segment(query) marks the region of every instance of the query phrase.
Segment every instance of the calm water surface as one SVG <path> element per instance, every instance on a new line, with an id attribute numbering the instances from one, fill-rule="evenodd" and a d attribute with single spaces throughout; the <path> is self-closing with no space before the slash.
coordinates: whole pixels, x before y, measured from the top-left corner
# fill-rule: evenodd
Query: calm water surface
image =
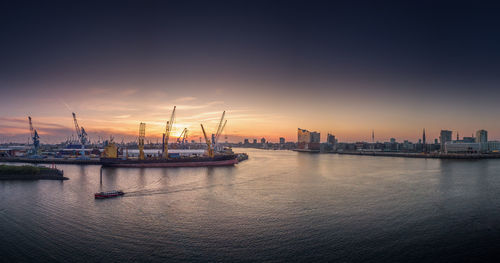
<path id="1" fill-rule="evenodd" d="M 151 262 L 196 261 L 264 261 L 409 262 L 422 262 L 495 261 L 500 239 L 500 160 L 465 161 L 356 156 L 302 154 L 288 151 L 266 151 L 245 149 L 250 155 L 250 159 L 234 167 L 212 168 L 155 168 L 151 169 L 103 168 L 102 185 L 99 178 L 100 166 L 60 165 L 69 181 L 0 182 L 0 254 L 3 262 L 90 262 L 147 261 Z M 94 191 L 121 189 L 129 193 L 123 197 L 105 200 L 94 200 Z"/>

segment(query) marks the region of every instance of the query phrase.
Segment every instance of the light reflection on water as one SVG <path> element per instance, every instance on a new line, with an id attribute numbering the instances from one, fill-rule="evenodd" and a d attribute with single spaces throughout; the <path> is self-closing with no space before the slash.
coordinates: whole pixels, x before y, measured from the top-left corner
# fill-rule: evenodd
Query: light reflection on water
<path id="1" fill-rule="evenodd" d="M 245 149 L 250 155 L 250 159 L 233 167 L 199 168 L 102 168 L 102 185 L 99 178 L 100 166 L 59 165 L 70 181 L 0 182 L 0 255 L 12 261 L 62 261 L 81 262 L 110 260 L 115 261 L 263 261 L 267 260 L 288 261 L 334 260 L 339 261 L 457 261 L 463 259 L 492 259 L 500 233 L 500 160 L 467 161 L 336 155 L 304 154 L 287 151 L 268 151 Z M 128 193 L 123 197 L 105 200 L 94 200 L 93 192 L 121 189 Z"/>

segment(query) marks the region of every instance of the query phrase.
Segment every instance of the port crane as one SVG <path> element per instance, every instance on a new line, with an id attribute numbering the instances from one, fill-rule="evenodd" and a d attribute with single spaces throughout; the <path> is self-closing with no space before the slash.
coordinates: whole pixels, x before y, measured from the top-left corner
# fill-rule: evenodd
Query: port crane
<path id="1" fill-rule="evenodd" d="M 180 143 L 185 144 L 187 140 L 188 133 L 188 129 L 186 128 L 184 128 L 184 129 L 181 133 L 179 137 L 177 139 L 177 143 Z"/>
<path id="2" fill-rule="evenodd" d="M 140 124 L 139 131 L 138 145 L 139 151 L 139 158 L 140 160 L 144 160 L 145 159 L 144 152 L 144 146 L 145 132 L 146 124 L 141 122 Z"/>
<path id="3" fill-rule="evenodd" d="M 169 121 L 167 121 L 164 136 L 163 142 L 164 146 L 163 151 L 163 158 L 168 158 L 168 145 L 170 134 L 172 130 L 174 121 L 175 119 L 175 114 L 176 106 L 174 106 L 171 116 Z"/>
<path id="4" fill-rule="evenodd" d="M 37 156 L 39 152 L 40 141 L 39 140 L 39 136 L 36 129 L 33 128 L 32 119 L 29 115 L 28 117 L 29 123 L 30 135 L 32 140 L 32 144 L 31 155 L 33 156 Z"/>
<path id="5" fill-rule="evenodd" d="M 217 127 L 216 133 L 212 135 L 212 139 L 210 140 L 207 135 L 205 130 L 202 124 L 200 124 L 202 129 L 203 134 L 208 148 L 207 149 L 207 154 L 210 158 L 215 156 L 215 150 L 221 150 L 216 148 L 220 148 L 217 143 L 225 127 L 227 122 L 228 121 L 224 119 L 225 117 L 225 110 L 222 114 L 221 118 Z M 200 140 L 201 142 L 201 137 Z"/>
<path id="6" fill-rule="evenodd" d="M 80 140 L 81 146 L 80 158 L 85 158 L 85 145 L 88 141 L 88 136 L 84 128 L 79 126 L 77 121 L 76 114 L 73 112 L 72 114 L 74 122 L 75 128 L 77 135 L 78 139 Z"/>
<path id="7" fill-rule="evenodd" d="M 203 124 L 200 124 L 202 129 L 203 134 L 205 139 L 205 141 L 207 145 L 207 155 L 210 157 L 214 157 L 214 151 L 212 147 L 212 144 L 210 140 L 207 135 L 203 126 Z"/>
<path id="8" fill-rule="evenodd" d="M 218 145 L 218 141 L 226 125 L 227 121 L 227 120 L 223 119 L 225 118 L 225 110 L 222 114 L 217 130 L 215 134 L 212 139 L 212 144 L 213 144 L 212 148 L 218 150 L 220 150 Z"/>

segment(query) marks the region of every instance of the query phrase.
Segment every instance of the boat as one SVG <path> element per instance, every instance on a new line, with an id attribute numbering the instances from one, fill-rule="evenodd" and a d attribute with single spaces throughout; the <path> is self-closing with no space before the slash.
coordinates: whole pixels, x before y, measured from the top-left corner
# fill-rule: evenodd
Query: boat
<path id="1" fill-rule="evenodd" d="M 220 166 L 230 166 L 234 165 L 238 163 L 238 156 L 234 154 L 225 154 L 223 155 L 216 155 L 213 157 L 202 156 L 190 157 L 164 158 L 151 158 L 142 160 L 138 159 L 130 159 L 108 158 L 101 158 L 100 161 L 101 165 L 107 167 L 137 167 L 141 168 L 152 167 L 197 167 Z"/>
<path id="2" fill-rule="evenodd" d="M 123 191 L 119 190 L 114 190 L 112 191 L 111 191 L 95 193 L 95 198 L 97 199 L 101 199 L 114 197 L 121 196 L 125 194 Z"/>

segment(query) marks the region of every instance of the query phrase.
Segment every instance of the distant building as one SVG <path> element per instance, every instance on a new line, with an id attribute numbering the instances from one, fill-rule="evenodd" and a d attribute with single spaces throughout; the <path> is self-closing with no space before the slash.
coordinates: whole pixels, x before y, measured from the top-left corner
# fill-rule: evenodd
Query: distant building
<path id="1" fill-rule="evenodd" d="M 310 142 L 311 138 L 310 132 L 307 130 L 298 128 L 298 143 L 301 144 L 306 144 Z"/>
<path id="2" fill-rule="evenodd" d="M 261 138 L 261 143 L 264 144 L 266 143 L 266 139 L 265 138 Z"/>
<path id="3" fill-rule="evenodd" d="M 279 143 L 281 144 L 285 144 L 285 138 L 284 137 L 280 137 L 279 139 Z"/>
<path id="4" fill-rule="evenodd" d="M 449 153 L 479 153 L 481 150 L 481 144 L 479 143 L 470 143 L 458 142 L 460 143 L 454 142 L 445 142 L 444 152 Z"/>
<path id="5" fill-rule="evenodd" d="M 336 142 L 336 140 L 335 135 L 331 134 L 328 133 L 327 136 L 327 143 L 330 144 L 334 145 Z"/>
<path id="6" fill-rule="evenodd" d="M 486 130 L 478 130 L 476 133 L 476 141 L 474 142 L 480 143 L 484 143 L 488 142 L 488 134 Z"/>
<path id="7" fill-rule="evenodd" d="M 249 139 L 244 139 L 244 144 L 249 144 Z"/>
<path id="8" fill-rule="evenodd" d="M 298 128 L 298 135 L 297 133 L 298 139 L 298 149 L 319 150 L 320 148 L 320 133 L 316 132 L 311 132 L 307 130 Z"/>
<path id="9" fill-rule="evenodd" d="M 476 142 L 474 137 L 463 137 L 462 140 L 462 142 L 468 143 L 472 143 Z"/>
<path id="10" fill-rule="evenodd" d="M 451 142 L 452 140 L 452 131 L 446 130 L 441 130 L 440 135 L 440 137 L 441 151 L 445 152 L 445 143 L 447 142 Z"/>
<path id="11" fill-rule="evenodd" d="M 253 139 L 253 144 L 257 144 L 257 139 Z"/>
<path id="12" fill-rule="evenodd" d="M 486 143 L 488 147 L 486 148 L 488 148 L 488 152 L 492 152 L 496 153 L 500 152 L 500 141 L 490 141 Z"/>
<path id="13" fill-rule="evenodd" d="M 396 139 L 394 138 L 390 138 L 390 143 L 396 143 Z"/>
<path id="14" fill-rule="evenodd" d="M 316 132 L 311 132 L 311 139 L 310 143 L 320 143 L 320 133 Z"/>

